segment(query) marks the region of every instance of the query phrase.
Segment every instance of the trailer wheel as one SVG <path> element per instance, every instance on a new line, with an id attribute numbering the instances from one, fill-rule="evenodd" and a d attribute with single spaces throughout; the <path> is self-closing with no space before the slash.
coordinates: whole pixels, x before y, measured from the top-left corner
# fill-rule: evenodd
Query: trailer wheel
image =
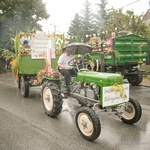
<path id="1" fill-rule="evenodd" d="M 128 103 L 127 101 L 127 106 L 124 107 L 124 112 L 123 112 L 121 120 L 125 123 L 132 125 L 133 124 L 137 122 L 138 122 L 141 117 L 142 113 L 142 110 L 140 105 L 139 102 L 134 99 L 130 98 L 129 99 Z"/>
<path id="2" fill-rule="evenodd" d="M 134 75 L 129 75 L 127 79 L 130 84 L 133 85 L 139 85 L 142 81 L 143 80 L 143 76 L 141 75 L 136 74 Z"/>
<path id="3" fill-rule="evenodd" d="M 21 77 L 22 76 L 18 76 L 18 89 L 22 88 L 21 87 L 20 83 Z"/>
<path id="4" fill-rule="evenodd" d="M 99 119 L 95 112 L 93 110 L 86 106 L 82 106 L 84 107 L 80 107 L 77 111 L 76 116 L 76 124 L 79 131 L 83 138 L 89 141 L 92 141 L 99 137 L 101 131 L 101 127 Z"/>
<path id="5" fill-rule="evenodd" d="M 20 79 L 21 93 L 24 98 L 25 98 L 29 96 L 29 85 L 28 81 L 25 80 L 23 76 L 22 75 Z"/>
<path id="6" fill-rule="evenodd" d="M 42 86 L 42 104 L 43 102 L 44 109 L 47 115 L 51 117 L 57 117 L 60 113 L 62 109 L 63 100 L 62 99 L 61 93 L 58 87 L 58 85 L 52 82 L 44 82 Z"/>

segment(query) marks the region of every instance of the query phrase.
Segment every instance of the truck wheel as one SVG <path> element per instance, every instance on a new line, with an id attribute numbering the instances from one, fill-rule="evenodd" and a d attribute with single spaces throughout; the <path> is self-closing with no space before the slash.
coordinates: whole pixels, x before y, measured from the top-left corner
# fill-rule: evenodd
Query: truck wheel
<path id="1" fill-rule="evenodd" d="M 101 127 L 99 119 L 95 112 L 93 110 L 86 106 L 82 106 L 84 107 L 80 107 L 77 111 L 75 119 L 76 119 L 76 124 L 79 131 L 83 138 L 89 141 L 92 141 L 99 137 L 101 131 Z"/>
<path id="2" fill-rule="evenodd" d="M 132 125 L 133 124 L 137 122 L 138 122 L 141 117 L 142 113 L 142 110 L 140 105 L 139 102 L 134 99 L 130 98 L 129 99 L 128 103 L 127 101 L 127 106 L 125 106 L 124 112 L 123 112 L 121 120 L 125 123 Z"/>
<path id="3" fill-rule="evenodd" d="M 21 93 L 24 98 L 25 98 L 29 96 L 29 85 L 28 81 L 25 80 L 23 76 L 22 75 L 20 79 Z"/>
<path id="4" fill-rule="evenodd" d="M 133 85 L 139 85 L 142 81 L 143 80 L 143 76 L 141 75 L 136 74 L 134 75 L 129 75 L 127 79 L 130 84 Z"/>
<path id="5" fill-rule="evenodd" d="M 60 113 L 62 109 L 63 100 L 62 99 L 61 93 L 58 87 L 58 85 L 52 82 L 44 82 L 42 86 L 42 104 L 43 102 L 44 109 L 47 115 L 51 117 L 57 117 Z"/>

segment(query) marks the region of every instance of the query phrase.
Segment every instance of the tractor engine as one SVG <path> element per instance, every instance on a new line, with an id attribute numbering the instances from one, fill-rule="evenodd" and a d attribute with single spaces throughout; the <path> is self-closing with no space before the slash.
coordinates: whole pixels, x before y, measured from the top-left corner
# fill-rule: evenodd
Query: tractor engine
<path id="1" fill-rule="evenodd" d="M 86 70 L 82 69 L 84 70 L 80 70 L 72 83 L 70 91 L 70 96 L 77 99 L 79 102 L 85 105 L 89 105 L 92 106 L 96 103 L 100 102 L 100 98 L 101 96 L 100 94 L 102 89 L 100 89 L 107 86 L 111 86 L 115 84 L 123 84 L 123 77 L 119 74 L 113 74 L 101 72 L 97 72 Z"/>
<path id="2" fill-rule="evenodd" d="M 97 85 L 93 83 L 89 84 L 82 82 L 74 82 L 71 86 L 70 88 L 71 96 L 76 99 L 83 105 L 85 105 L 89 104 L 93 105 L 94 103 L 99 101 L 99 86 L 97 86 Z"/>

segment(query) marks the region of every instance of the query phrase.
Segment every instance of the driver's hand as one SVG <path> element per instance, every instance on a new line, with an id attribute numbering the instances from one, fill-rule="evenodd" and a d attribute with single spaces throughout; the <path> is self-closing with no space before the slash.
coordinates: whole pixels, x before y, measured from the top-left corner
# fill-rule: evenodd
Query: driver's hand
<path id="1" fill-rule="evenodd" d="M 77 64 L 77 62 L 75 62 L 74 61 L 73 66 L 76 66 Z"/>
<path id="2" fill-rule="evenodd" d="M 63 69 L 65 69 L 65 66 L 60 67 Z"/>

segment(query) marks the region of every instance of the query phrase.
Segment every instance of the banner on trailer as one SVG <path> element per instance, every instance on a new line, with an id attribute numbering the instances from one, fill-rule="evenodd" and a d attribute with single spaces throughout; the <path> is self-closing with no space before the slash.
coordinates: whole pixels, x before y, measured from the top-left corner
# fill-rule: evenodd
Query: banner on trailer
<path id="1" fill-rule="evenodd" d="M 32 51 L 31 58 L 34 59 L 46 59 L 47 57 L 47 51 L 51 49 L 51 39 L 50 35 L 46 34 L 45 34 L 41 32 L 41 33 L 32 34 L 32 38 L 31 47 Z"/>

